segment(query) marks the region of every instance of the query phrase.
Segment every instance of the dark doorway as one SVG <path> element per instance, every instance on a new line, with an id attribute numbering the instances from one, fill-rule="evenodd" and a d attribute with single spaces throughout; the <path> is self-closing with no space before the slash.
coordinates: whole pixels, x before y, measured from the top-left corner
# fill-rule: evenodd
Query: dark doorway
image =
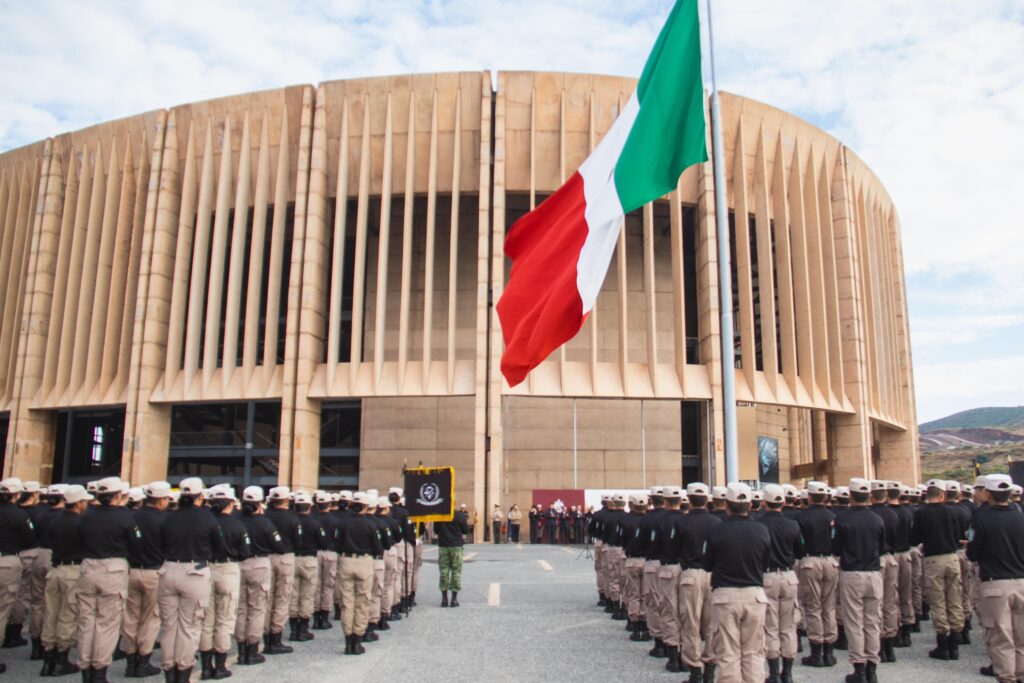
<path id="1" fill-rule="evenodd" d="M 681 406 L 681 446 L 682 468 L 682 485 L 707 480 L 703 477 L 702 456 L 702 414 L 701 407 L 703 402 L 695 401 L 682 401 Z"/>
<path id="2" fill-rule="evenodd" d="M 84 483 L 106 477 L 120 476 L 124 433 L 125 410 L 121 408 L 109 409 L 67 410 L 57 412 L 57 436 L 54 454 L 53 481 L 68 483 Z"/>
<path id="3" fill-rule="evenodd" d="M 358 488 L 361 420 L 361 402 L 358 400 L 323 403 L 321 409 L 321 433 L 319 463 L 319 485 L 326 489 L 353 489 Z"/>
<path id="4" fill-rule="evenodd" d="M 9 431 L 9 415 L 3 413 L 0 417 L 0 472 L 2 472 L 6 462 L 6 453 L 7 439 Z"/>

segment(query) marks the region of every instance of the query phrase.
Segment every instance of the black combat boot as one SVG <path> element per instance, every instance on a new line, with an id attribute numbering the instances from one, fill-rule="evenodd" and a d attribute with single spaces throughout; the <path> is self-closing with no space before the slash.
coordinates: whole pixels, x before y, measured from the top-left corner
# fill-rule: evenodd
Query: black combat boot
<path id="1" fill-rule="evenodd" d="M 948 640 L 948 656 L 949 660 L 957 661 L 960 659 L 959 654 L 959 643 L 950 637 Z"/>
<path id="2" fill-rule="evenodd" d="M 606 603 L 606 599 L 603 593 L 599 593 L 599 599 L 596 606 L 600 607 L 604 607 Z"/>
<path id="3" fill-rule="evenodd" d="M 226 668 L 226 663 L 227 653 L 214 652 L 213 658 L 214 662 L 213 673 L 212 678 L 215 680 L 225 679 L 231 676 L 232 672 Z"/>
<path id="4" fill-rule="evenodd" d="M 982 675 L 988 677 L 994 677 L 996 676 L 993 665 L 989 665 L 984 667 L 980 667 L 979 672 Z"/>
<path id="5" fill-rule="evenodd" d="M 41 661 L 44 657 L 44 649 L 42 646 L 41 638 L 31 638 L 31 646 L 30 661 Z"/>
<path id="6" fill-rule="evenodd" d="M 213 651 L 199 651 L 201 667 L 201 680 L 209 680 L 213 678 L 214 669 L 212 660 L 213 656 Z"/>
<path id="7" fill-rule="evenodd" d="M 665 667 L 668 672 L 677 673 L 684 671 L 684 667 L 681 660 L 680 651 L 678 646 L 666 646 L 667 658 Z"/>
<path id="8" fill-rule="evenodd" d="M 846 683 L 867 683 L 865 672 L 866 667 L 864 663 L 854 664 L 854 671 L 851 673 L 846 675 L 845 680 Z"/>
<path id="9" fill-rule="evenodd" d="M 769 671 L 768 676 L 765 680 L 765 683 L 781 683 L 779 674 L 780 668 L 780 662 L 779 658 L 769 658 L 767 661 Z"/>
<path id="10" fill-rule="evenodd" d="M 795 660 L 791 658 L 782 658 L 782 669 L 780 675 L 780 683 L 793 683 L 792 674 L 792 668 Z"/>
<path id="11" fill-rule="evenodd" d="M 299 639 L 299 618 L 289 618 L 289 631 L 288 642 L 297 642 Z"/>
<path id="12" fill-rule="evenodd" d="M 150 662 L 151 652 L 146 654 L 136 653 L 136 678 L 144 678 L 156 675 L 160 673 L 161 669 L 152 665 Z"/>
<path id="13" fill-rule="evenodd" d="M 889 663 L 895 663 L 896 659 L 894 651 L 894 638 L 892 637 L 882 639 L 882 648 L 885 657 L 882 661 Z"/>
<path id="14" fill-rule="evenodd" d="M 334 606 L 334 619 L 337 621 L 341 619 L 341 613 L 340 604 L 336 603 Z"/>
<path id="15" fill-rule="evenodd" d="M 804 651 L 803 642 L 803 638 L 807 635 L 805 629 L 797 629 L 797 653 L 801 653 Z"/>
<path id="16" fill-rule="evenodd" d="M 825 666 L 829 667 L 837 665 L 837 661 L 834 655 L 832 643 L 822 643 L 822 659 Z"/>
<path id="17" fill-rule="evenodd" d="M 716 669 L 716 665 L 712 663 L 706 663 L 703 672 L 703 676 L 702 683 L 714 683 L 715 679 Z"/>
<path id="18" fill-rule="evenodd" d="M 923 605 L 922 612 L 920 620 L 923 621 L 930 621 L 930 609 L 928 603 L 924 601 Z"/>
<path id="19" fill-rule="evenodd" d="M 264 655 L 259 652 L 259 641 L 248 644 L 248 649 L 247 664 L 252 665 L 256 665 L 265 663 L 266 659 Z"/>
<path id="20" fill-rule="evenodd" d="M 165 683 L 177 683 L 178 679 L 176 666 L 171 668 L 163 671 L 165 678 Z M 83 681 L 88 680 L 83 672 Z"/>
<path id="21" fill-rule="evenodd" d="M 52 676 L 56 677 L 73 674 L 79 672 L 79 667 L 69 659 L 70 649 L 64 650 L 57 650 L 56 655 L 55 666 L 53 670 Z"/>
<path id="22" fill-rule="evenodd" d="M 188 683 L 191 677 L 192 671 L 194 667 L 189 667 L 186 669 L 178 669 L 178 678 L 177 680 L 181 683 Z"/>
<path id="23" fill-rule="evenodd" d="M 127 654 L 126 663 L 125 678 L 133 678 L 137 677 L 136 673 L 137 669 L 138 656 L 137 653 Z"/>
<path id="24" fill-rule="evenodd" d="M 961 640 L 962 631 L 949 631 L 948 636 L 950 643 L 954 643 L 960 644 Z"/>
<path id="25" fill-rule="evenodd" d="M 921 613 L 915 613 L 915 619 L 910 629 L 912 633 L 920 633 L 921 631 L 920 627 L 921 617 Z"/>
<path id="26" fill-rule="evenodd" d="M 316 637 L 310 632 L 309 625 L 309 618 L 300 618 L 298 621 L 298 638 L 300 642 L 305 642 L 313 640 Z"/>
<path id="27" fill-rule="evenodd" d="M 612 620 L 627 620 L 627 613 L 625 608 L 621 603 L 616 606 L 614 613 L 613 611 Z"/>
<path id="28" fill-rule="evenodd" d="M 57 661 L 57 652 L 56 648 L 46 649 L 44 653 L 43 665 L 39 675 L 42 677 L 48 677 L 53 676 L 53 670 L 55 669 Z"/>
<path id="29" fill-rule="evenodd" d="M 654 639 L 655 644 L 653 648 L 649 651 L 649 655 L 653 657 L 659 658 L 663 658 L 667 656 L 667 653 L 663 642 L 659 637 Z"/>
<path id="30" fill-rule="evenodd" d="M 460 603 L 458 601 L 458 591 L 452 591 L 452 596 L 450 604 L 450 607 L 455 608 L 460 606 Z"/>
<path id="31" fill-rule="evenodd" d="M 631 619 L 627 618 L 625 629 L 626 631 L 631 633 L 636 630 L 635 626 L 635 622 Z"/>
<path id="32" fill-rule="evenodd" d="M 282 644 L 283 632 L 274 633 L 272 632 L 268 634 L 268 643 L 265 649 L 265 654 L 270 655 L 290 654 L 294 651 L 293 647 Z"/>
<path id="33" fill-rule="evenodd" d="M 640 641 L 642 638 L 642 634 L 645 628 L 643 620 L 630 620 L 626 623 L 632 624 L 632 628 L 626 630 L 631 630 L 630 641 Z"/>
<path id="34" fill-rule="evenodd" d="M 29 643 L 21 636 L 22 628 L 22 623 L 9 623 L 6 628 L 4 642 L 0 644 L 0 648 L 5 649 L 10 649 L 20 647 Z"/>
<path id="35" fill-rule="evenodd" d="M 90 683 L 92 680 L 92 676 L 93 672 L 91 667 L 87 667 L 80 670 L 81 675 L 83 683 Z M 165 680 L 170 681 L 174 681 L 173 677 L 169 677 Z"/>
<path id="36" fill-rule="evenodd" d="M 873 662 L 867 662 L 865 668 L 865 678 L 868 683 L 878 683 L 877 674 L 877 664 Z"/>
<path id="37" fill-rule="evenodd" d="M 416 607 L 417 605 L 415 598 L 416 596 L 416 591 L 411 591 L 409 598 L 409 601 L 410 607 Z"/>
<path id="38" fill-rule="evenodd" d="M 120 647 L 120 641 L 114 650 L 113 657 L 113 661 L 119 661 L 124 659 L 127 657 L 127 653 Z"/>
<path id="39" fill-rule="evenodd" d="M 386 631 L 390 630 L 390 626 L 388 622 L 387 614 L 381 614 L 376 631 Z"/>
<path id="40" fill-rule="evenodd" d="M 804 665 L 814 667 L 824 667 L 826 665 L 822 657 L 823 648 L 821 644 L 811 642 L 810 644 L 811 654 L 802 658 L 800 662 Z"/>
<path id="41" fill-rule="evenodd" d="M 960 643 L 966 645 L 971 644 L 971 642 L 969 634 L 971 630 L 971 620 L 968 616 L 964 621 L 964 625 L 961 632 Z"/>
<path id="42" fill-rule="evenodd" d="M 379 636 L 376 632 L 378 626 L 371 621 L 367 626 L 364 636 L 361 637 L 361 642 L 375 642 L 379 640 Z"/>
<path id="43" fill-rule="evenodd" d="M 365 649 L 362 644 L 364 636 L 353 635 L 353 650 L 351 654 L 356 655 L 360 655 L 365 653 Z"/>
<path id="44" fill-rule="evenodd" d="M 92 669 L 92 676 L 90 680 L 93 683 L 109 683 L 107 677 L 106 678 L 107 667 L 96 667 Z"/>
<path id="45" fill-rule="evenodd" d="M 834 649 L 844 651 L 848 649 L 848 641 L 846 635 L 844 626 L 840 625 L 838 627 L 838 635 L 837 639 L 834 644 Z"/>
<path id="46" fill-rule="evenodd" d="M 401 610 L 398 606 L 394 606 L 389 614 L 389 621 L 400 621 L 402 618 Z"/>
<path id="47" fill-rule="evenodd" d="M 930 658 L 946 661 L 950 659 L 949 652 L 949 640 L 947 636 L 942 634 L 936 634 L 936 640 L 937 644 L 936 648 L 928 652 Z"/>
<path id="48" fill-rule="evenodd" d="M 640 636 L 638 640 L 642 642 L 648 642 L 652 640 L 652 636 L 648 628 L 646 620 L 641 620 L 641 625 Z"/>
<path id="49" fill-rule="evenodd" d="M 442 601 L 440 606 L 443 607 L 449 607 L 448 595 L 448 591 L 442 591 Z"/>
<path id="50" fill-rule="evenodd" d="M 703 669 L 700 667 L 689 667 L 688 670 L 690 675 L 686 683 L 703 683 Z"/>

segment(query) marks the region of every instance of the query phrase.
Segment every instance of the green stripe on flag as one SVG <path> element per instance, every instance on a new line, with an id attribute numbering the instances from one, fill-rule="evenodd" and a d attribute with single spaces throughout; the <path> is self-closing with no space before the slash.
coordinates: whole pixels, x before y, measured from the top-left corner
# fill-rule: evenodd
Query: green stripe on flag
<path id="1" fill-rule="evenodd" d="M 615 183 L 623 211 L 628 212 L 675 189 L 681 172 L 689 166 L 707 160 L 699 23 L 697 0 L 677 0 L 648 58 L 637 88 L 639 110 L 615 169 Z"/>

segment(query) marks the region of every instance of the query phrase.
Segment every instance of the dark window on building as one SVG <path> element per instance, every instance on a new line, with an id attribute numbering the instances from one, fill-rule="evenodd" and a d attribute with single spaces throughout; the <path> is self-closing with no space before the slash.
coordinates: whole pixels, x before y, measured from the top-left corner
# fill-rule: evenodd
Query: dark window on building
<path id="1" fill-rule="evenodd" d="M 59 411 L 57 415 L 57 429 L 52 478 L 54 482 L 82 483 L 110 476 L 120 476 L 121 470 L 125 414 L 124 408 L 101 410 L 77 410 Z"/>
<path id="2" fill-rule="evenodd" d="M 682 215 L 683 221 L 683 251 L 686 330 L 687 335 L 686 344 L 686 363 L 691 364 L 700 364 L 699 342 L 700 338 L 698 296 L 697 271 L 697 211 L 695 206 L 684 206 Z"/>
<path id="3" fill-rule="evenodd" d="M 249 485 L 274 486 L 278 484 L 278 468 L 281 406 L 279 402 L 244 402 L 238 403 L 183 404 L 172 407 L 168 479 L 173 483 L 189 476 L 199 476 L 217 483 L 226 482 L 238 487 Z"/>
<path id="4" fill-rule="evenodd" d="M 339 334 L 338 341 L 339 362 L 349 362 L 351 357 L 353 298 L 356 249 L 357 197 L 350 197 L 346 199 L 345 235 L 343 255 Z M 329 338 L 331 295 L 333 284 L 335 225 L 337 214 L 336 198 L 332 198 L 327 203 L 326 221 L 328 240 L 325 265 L 326 284 L 325 289 L 328 312 L 324 317 L 324 326 L 323 337 L 325 341 Z"/>
<path id="5" fill-rule="evenodd" d="M 361 402 L 356 401 L 324 402 L 321 407 L 321 432 L 319 466 L 319 477 L 320 485 L 325 488 L 354 488 L 358 487 L 360 446 L 361 414 Z"/>
<path id="6" fill-rule="evenodd" d="M 5 414 L 0 416 L 0 471 L 3 471 L 5 464 L 7 439 L 9 431 L 9 416 Z"/>
<path id="7" fill-rule="evenodd" d="M 702 406 L 706 402 L 696 401 L 682 401 L 681 406 L 681 461 L 683 480 L 683 485 L 707 480 L 702 470 Z"/>

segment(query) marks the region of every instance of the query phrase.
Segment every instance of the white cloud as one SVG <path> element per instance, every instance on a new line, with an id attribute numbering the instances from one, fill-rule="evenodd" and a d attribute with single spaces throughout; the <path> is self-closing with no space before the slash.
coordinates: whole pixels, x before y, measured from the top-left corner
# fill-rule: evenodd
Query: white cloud
<path id="1" fill-rule="evenodd" d="M 1024 315 L 1024 222 L 1014 204 L 1024 182 L 1024 6 L 1017 0 L 822 2 L 802 0 L 719 0 L 715 2 L 716 43 L 721 87 L 781 107 L 820 125 L 852 147 L 870 165 L 893 196 L 901 217 L 911 313 L 922 413 L 935 386 L 926 377 L 938 364 L 987 355 L 992 335 L 962 332 L 975 326 L 1017 335 L 1022 328 L 1005 322 Z M 672 0 L 361 0 L 284 3 L 262 0 L 79 3 L 70 0 L 0 3 L 0 151 L 102 121 L 185 102 L 284 85 L 390 73 L 482 69 L 574 71 L 637 75 Z M 941 339 L 958 341 L 944 356 Z"/>
<path id="2" fill-rule="evenodd" d="M 1024 356 L 1013 356 L 1002 358 L 978 361 L 948 362 L 916 366 L 916 388 L 918 400 L 919 422 L 926 422 L 958 411 L 981 406 L 1021 404 L 1021 388 L 1024 384 Z"/>

